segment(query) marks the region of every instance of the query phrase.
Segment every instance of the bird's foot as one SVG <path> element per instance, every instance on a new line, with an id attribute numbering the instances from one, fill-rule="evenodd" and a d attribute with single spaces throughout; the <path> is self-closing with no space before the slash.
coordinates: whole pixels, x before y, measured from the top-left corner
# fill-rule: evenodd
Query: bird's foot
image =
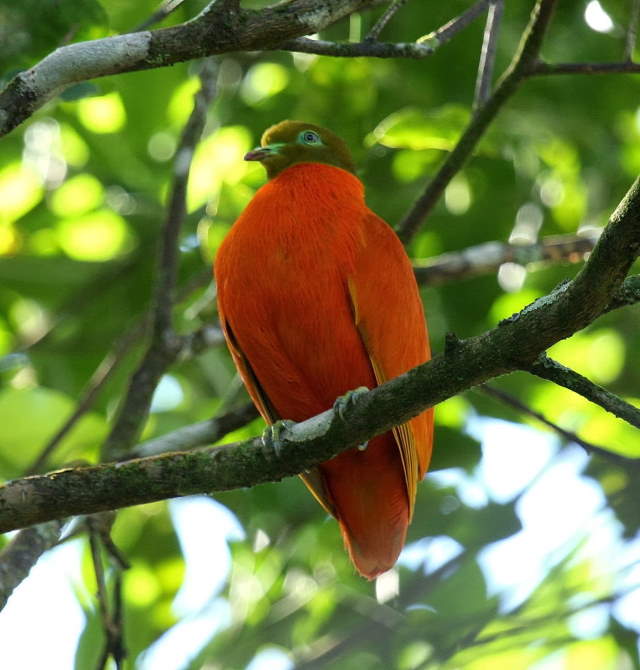
<path id="1" fill-rule="evenodd" d="M 294 422 L 289 420 L 279 420 L 272 424 L 268 425 L 261 436 L 261 440 L 264 447 L 273 449 L 279 458 L 283 442 L 282 437 L 294 424 Z"/>
<path id="2" fill-rule="evenodd" d="M 333 407 L 336 412 L 337 412 L 341 419 L 345 419 L 345 413 L 351 404 L 352 405 L 357 399 L 357 398 L 369 392 L 369 388 L 362 386 L 349 391 L 335 400 Z M 357 448 L 360 451 L 365 451 L 368 445 L 368 442 L 360 444 Z"/>
<path id="3" fill-rule="evenodd" d="M 333 409 L 337 412 L 341 419 L 345 419 L 345 413 L 348 409 L 357 399 L 359 397 L 369 392 L 369 388 L 362 386 L 347 392 L 343 395 L 338 397 L 334 402 Z"/>

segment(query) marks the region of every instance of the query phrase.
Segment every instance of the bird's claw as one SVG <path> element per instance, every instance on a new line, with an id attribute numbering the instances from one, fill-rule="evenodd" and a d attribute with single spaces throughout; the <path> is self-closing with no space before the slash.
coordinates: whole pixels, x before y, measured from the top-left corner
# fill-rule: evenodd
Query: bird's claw
<path id="1" fill-rule="evenodd" d="M 359 397 L 369 392 L 369 388 L 362 386 L 349 391 L 335 400 L 333 408 L 337 412 L 341 419 L 346 420 L 344 415 L 347 410 L 357 399 Z M 368 445 L 368 441 L 357 446 L 358 451 L 365 451 Z"/>
<path id="2" fill-rule="evenodd" d="M 289 420 L 280 420 L 267 426 L 262 435 L 261 439 L 263 446 L 269 449 L 273 449 L 278 457 L 280 457 L 280 451 L 282 447 L 282 440 L 283 434 L 291 428 L 294 424 L 294 422 Z"/>
<path id="3" fill-rule="evenodd" d="M 362 386 L 349 391 L 335 400 L 333 407 L 340 417 L 341 419 L 345 419 L 345 413 L 348 409 L 357 399 L 359 397 L 369 392 L 369 388 Z"/>

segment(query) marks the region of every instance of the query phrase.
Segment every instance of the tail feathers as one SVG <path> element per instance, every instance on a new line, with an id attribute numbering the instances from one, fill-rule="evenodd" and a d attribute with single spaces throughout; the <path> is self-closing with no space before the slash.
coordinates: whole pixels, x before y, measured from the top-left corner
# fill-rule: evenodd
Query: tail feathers
<path id="1" fill-rule="evenodd" d="M 394 566 L 404 545 L 408 523 L 400 524 L 382 539 L 373 539 L 365 535 L 357 535 L 352 533 L 341 520 L 340 527 L 345 545 L 351 560 L 359 574 L 369 580 L 374 579 Z"/>
<path id="2" fill-rule="evenodd" d="M 352 450 L 344 453 L 321 466 L 328 492 L 339 523 L 347 551 L 357 571 L 364 577 L 371 580 L 393 567 L 404 544 L 410 515 L 408 495 L 399 451 L 391 434 L 386 434 L 373 439 L 365 451 Z"/>

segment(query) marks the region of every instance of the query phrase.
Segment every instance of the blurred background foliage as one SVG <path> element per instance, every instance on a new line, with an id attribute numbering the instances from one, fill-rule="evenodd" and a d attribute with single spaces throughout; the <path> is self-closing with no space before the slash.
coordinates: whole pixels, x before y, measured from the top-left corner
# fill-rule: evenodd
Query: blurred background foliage
<path id="1" fill-rule="evenodd" d="M 126 638 L 131 668 L 332 668 L 597 670 L 639 668 L 637 634 L 640 629 L 640 512 L 637 471 L 602 458 L 588 459 L 579 449 L 493 399 L 471 391 L 438 407 L 433 472 L 420 487 L 414 522 L 398 569 L 371 585 L 353 574 L 336 528 L 297 480 L 169 504 L 159 503 L 120 512 L 113 537 L 133 565 L 124 576 Z M 194 63 L 101 79 L 68 89 L 0 144 L 0 473 L 4 479 L 22 476 L 72 410 L 97 369 L 108 364 L 115 348 L 127 353 L 93 405 L 47 461 L 47 470 L 77 460 L 93 461 L 145 341 L 141 331 L 152 287 L 156 244 L 163 219 L 175 147 L 198 86 Z M 264 179 L 260 166 L 241 161 L 266 126 L 288 117 L 329 125 L 351 144 L 372 209 L 396 225 L 456 140 L 469 117 L 483 27 L 479 20 L 425 61 L 340 59 L 282 52 L 228 54 L 219 58 L 218 93 L 194 159 L 188 197 L 188 216 L 181 240 L 181 301 L 174 314 L 181 333 L 215 321 L 214 293 L 204 280 L 221 239 Z M 640 170 L 640 81 L 632 75 L 539 78 L 528 81 L 510 101 L 408 249 L 416 262 L 490 240 L 528 241 L 601 227 Z M 7 79 L 62 44 L 133 30 L 157 9 L 153 0 L 84 0 L 80 3 L 1 0 L 0 5 L 0 78 Z M 500 273 L 423 289 L 434 351 L 441 351 L 447 330 L 464 337 L 478 334 L 577 272 L 579 263 L 500 267 Z M 220 347 L 174 365 L 161 381 L 143 437 L 156 436 L 247 402 L 225 349 Z M 550 351 L 551 355 L 635 403 L 640 396 L 640 360 L 638 307 L 613 312 Z M 549 61 L 621 61 L 631 0 L 560 2 L 542 52 Z M 522 373 L 494 382 L 549 419 L 587 440 L 621 454 L 640 457 L 639 433 L 575 394 Z M 68 578 L 80 609 L 78 630 L 57 635 L 71 661 L 50 654 L 48 667 L 93 668 L 103 642 L 87 542 L 77 538 L 63 547 L 75 568 Z M 412 41 L 469 7 L 465 0 L 442 3 L 409 2 L 382 34 L 386 41 Z M 506 3 L 498 50 L 498 72 L 509 63 L 533 3 Z M 327 40 L 362 39 L 381 10 L 352 16 L 322 33 Z M 0 638 L 19 620 L 20 590 L 0 618 Z M 194 17 L 204 2 L 186 0 L 162 25 Z M 263 428 L 258 420 L 224 438 L 228 441 L 254 436 Z M 29 667 L 25 648 L 6 667 Z M 38 640 L 43 631 L 28 617 L 29 639 Z"/>

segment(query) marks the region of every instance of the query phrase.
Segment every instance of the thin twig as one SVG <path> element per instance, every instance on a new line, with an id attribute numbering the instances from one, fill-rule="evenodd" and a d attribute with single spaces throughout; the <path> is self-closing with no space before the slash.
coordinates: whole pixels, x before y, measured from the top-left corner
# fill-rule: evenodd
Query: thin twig
<path id="1" fill-rule="evenodd" d="M 42 470 L 47 461 L 66 435 L 70 432 L 80 419 L 92 408 L 104 387 L 111 379 L 131 350 L 144 334 L 146 330 L 149 314 L 145 314 L 143 318 L 130 329 L 116 344 L 113 350 L 109 352 L 97 367 L 82 393 L 76 407 L 56 433 L 52 436 L 26 471 L 26 475 L 35 474 Z M 225 341 L 219 326 L 208 324 L 191 333 L 180 336 L 176 357 L 182 360 L 195 356 L 210 348 L 220 345 Z"/>
<path id="2" fill-rule="evenodd" d="M 611 74 L 626 73 L 635 74 L 640 73 L 640 63 L 624 61 L 625 62 L 585 63 L 554 63 L 538 62 L 533 65 L 530 71 L 530 76 L 551 75 L 566 75 L 585 74 L 589 75 L 602 74 Z"/>
<path id="3" fill-rule="evenodd" d="M 502 390 L 486 384 L 476 387 L 476 390 L 496 399 L 522 413 L 532 417 L 550 428 L 568 441 L 579 445 L 588 453 L 598 455 L 622 465 L 640 465 L 640 457 L 636 458 L 624 456 L 604 447 L 596 445 L 583 439 L 576 434 L 563 428 L 549 420 L 545 416 L 529 407 L 514 396 Z"/>
<path id="4" fill-rule="evenodd" d="M 143 442 L 137 446 L 128 454 L 127 458 L 137 458 L 157 455 L 173 451 L 183 451 L 196 447 L 215 443 L 227 434 L 244 426 L 257 417 L 258 413 L 253 404 L 249 403 L 231 410 L 220 416 L 179 428 L 162 436 Z"/>
<path id="5" fill-rule="evenodd" d="M 26 577 L 41 555 L 56 544 L 59 540 L 63 525 L 61 521 L 55 520 L 46 523 L 30 527 L 20 531 L 0 553 L 0 611 L 4 608 L 8 599 L 14 590 Z"/>
<path id="6" fill-rule="evenodd" d="M 111 630 L 110 632 L 109 618 L 108 597 L 106 587 L 104 580 L 104 573 L 100 551 L 99 542 L 95 534 L 90 527 L 88 533 L 95 578 L 96 578 L 96 596 L 98 603 L 102 625 L 105 635 L 105 641 L 103 646 L 103 650 L 96 665 L 96 670 L 103 670 L 107 664 L 110 654 Z"/>
<path id="7" fill-rule="evenodd" d="M 431 42 L 435 41 L 438 45 L 447 42 L 456 34 L 475 20 L 480 15 L 481 15 L 491 2 L 491 0 L 479 0 L 462 14 L 448 22 L 437 30 L 422 37 L 418 42 Z"/>
<path id="8" fill-rule="evenodd" d="M 409 1 L 407 0 L 394 0 L 377 21 L 366 36 L 364 41 L 373 41 L 378 40 L 380 34 L 384 28 L 397 12 L 400 9 Z"/>
<path id="9" fill-rule="evenodd" d="M 458 172 L 474 150 L 478 142 L 506 102 L 519 86 L 531 73 L 532 68 L 537 61 L 538 55 L 557 0 L 538 0 L 532 12 L 529 24 L 523 34 L 519 47 L 510 64 L 494 91 L 485 104 L 472 119 L 454 148 L 449 154 L 435 176 L 428 184 L 423 193 L 417 200 L 398 227 L 399 236 L 406 245 L 414 236 L 423 220 L 433 208 L 453 177 Z"/>
<path id="10" fill-rule="evenodd" d="M 134 28 L 131 32 L 137 32 L 149 29 L 151 27 L 161 22 L 181 5 L 185 0 L 165 0 L 155 12 L 148 18 Z"/>
<path id="11" fill-rule="evenodd" d="M 490 95 L 491 85 L 494 70 L 498 36 L 504 7 L 504 0 L 492 0 L 489 6 L 477 76 L 473 107 L 475 111 L 482 107 Z"/>
<path id="12" fill-rule="evenodd" d="M 196 96 L 192 113 L 184 129 L 175 157 L 173 185 L 160 248 L 154 302 L 151 342 L 142 362 L 131 380 L 127 393 L 119 411 L 117 419 L 103 447 L 103 452 L 106 459 L 118 458 L 132 445 L 141 431 L 148 413 L 154 391 L 161 377 L 179 353 L 181 344 L 172 327 L 172 316 L 179 255 L 178 242 L 181 226 L 186 213 L 186 191 L 190 167 L 195 148 L 204 127 L 208 106 L 215 93 L 217 67 L 212 59 L 204 63 L 200 76 L 201 88 Z"/>
<path id="13" fill-rule="evenodd" d="M 218 324 L 205 324 L 195 331 L 191 333 L 181 336 L 181 341 L 180 350 L 178 356 L 180 360 L 196 356 L 206 350 L 220 345 L 224 343 L 224 336 Z"/>
<path id="14" fill-rule="evenodd" d="M 92 408 L 100 393 L 113 376 L 132 349 L 144 333 L 146 324 L 142 321 L 134 325 L 116 344 L 113 350 L 106 355 L 96 369 L 85 387 L 75 408 L 64 423 L 50 439 L 26 471 L 27 475 L 34 474 L 40 471 L 54 451 L 64 438 L 84 415 Z"/>
<path id="15" fill-rule="evenodd" d="M 630 62 L 633 60 L 633 55 L 636 47 L 638 23 L 640 18 L 640 0 L 632 0 L 632 3 L 626 36 L 625 47 L 625 59 Z"/>
<path id="16" fill-rule="evenodd" d="M 414 42 L 392 43 L 372 41 L 352 42 L 334 42 L 301 37 L 284 42 L 275 47 L 266 50 L 282 50 L 328 56 L 349 58 L 358 57 L 381 58 L 409 58 L 420 59 L 432 55 L 439 45 L 435 42 Z"/>
<path id="17" fill-rule="evenodd" d="M 301 37 L 281 43 L 273 49 L 341 57 L 407 58 L 413 58 L 420 59 L 431 55 L 442 45 L 451 40 L 455 35 L 466 27 L 483 12 L 492 0 L 480 0 L 461 15 L 453 19 L 435 31 L 422 37 L 415 42 L 401 43 L 387 43 L 370 40 L 354 43 L 340 43 Z"/>
<path id="18" fill-rule="evenodd" d="M 495 272 L 503 263 L 514 262 L 524 266 L 547 262 L 579 262 L 583 260 L 586 253 L 592 251 L 600 232 L 585 235 L 548 236 L 537 242 L 530 244 L 510 244 L 497 241 L 493 241 L 469 247 L 458 252 L 447 253 L 434 257 L 424 264 L 414 264 L 414 273 L 419 284 L 426 285 L 437 285 Z"/>
<path id="19" fill-rule="evenodd" d="M 537 376 L 573 391 L 637 428 L 640 428 L 640 409 L 623 400 L 623 399 L 591 381 L 573 370 L 542 354 L 535 361 L 527 370 Z"/>
<path id="20" fill-rule="evenodd" d="M 100 548 L 103 531 L 99 526 L 100 522 L 100 516 L 87 517 L 88 534 L 97 587 L 97 597 L 105 638 L 104 648 L 95 670 L 102 670 L 106 668 L 110 656 L 114 660 L 117 670 L 121 670 L 126 656 L 126 648 L 124 644 L 123 633 L 122 607 L 115 606 L 112 613 L 109 601 L 109 592 L 105 576 L 102 556 Z M 120 595 L 113 599 L 118 602 Z"/>

